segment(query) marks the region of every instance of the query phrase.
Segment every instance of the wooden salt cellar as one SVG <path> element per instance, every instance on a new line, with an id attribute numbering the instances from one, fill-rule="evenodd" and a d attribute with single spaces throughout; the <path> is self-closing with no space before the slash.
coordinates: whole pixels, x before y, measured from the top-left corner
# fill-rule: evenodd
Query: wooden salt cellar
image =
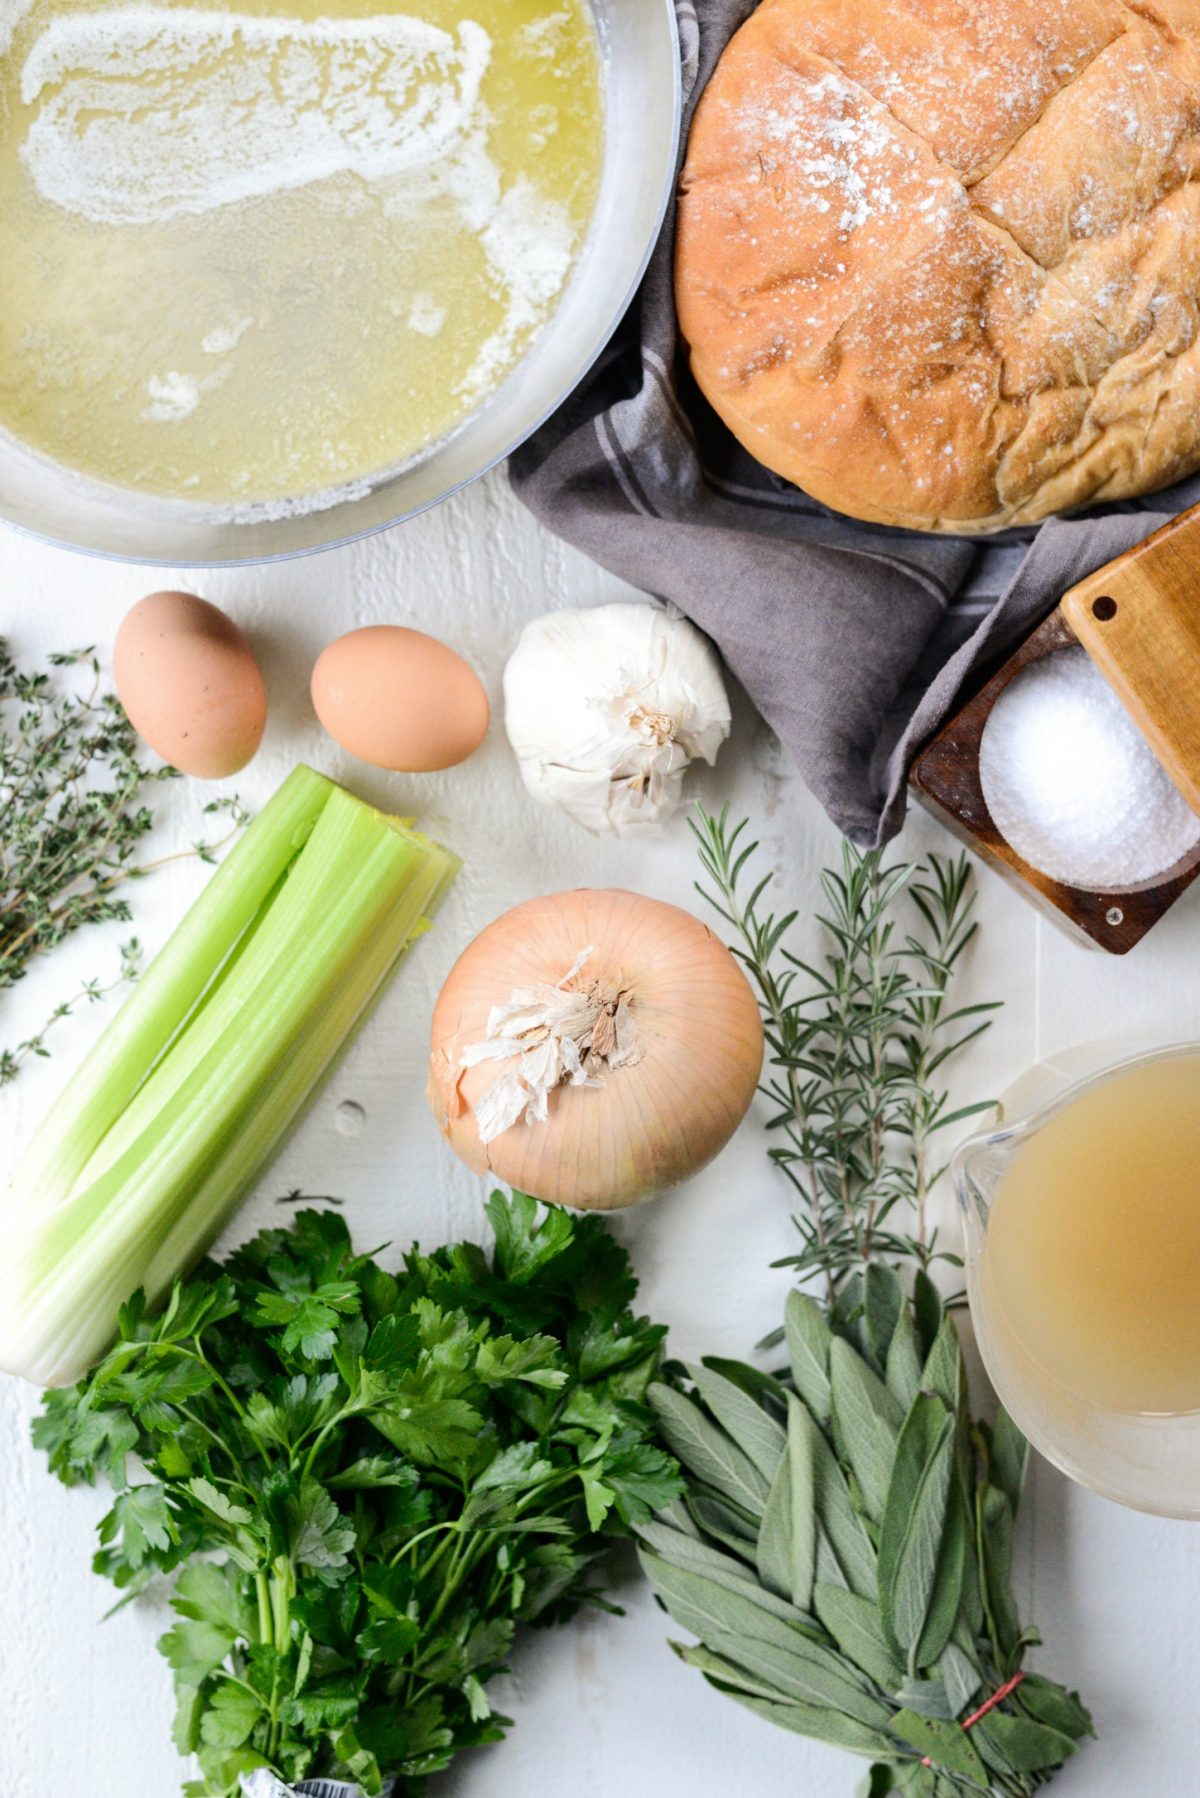
<path id="1" fill-rule="evenodd" d="M 997 830 L 983 796 L 979 768 L 980 743 L 991 709 L 1010 680 L 1034 662 L 1075 644 L 1082 645 L 1115 691 L 1190 807 L 1200 814 L 1200 509 L 1198 505 L 1071 589 L 1052 612 L 978 692 L 950 718 L 920 753 L 910 773 L 911 786 L 926 808 L 1079 939 L 1117 955 L 1131 950 L 1200 874 L 1200 844 L 1150 882 L 1101 894 L 1055 881 L 1025 861 Z"/>

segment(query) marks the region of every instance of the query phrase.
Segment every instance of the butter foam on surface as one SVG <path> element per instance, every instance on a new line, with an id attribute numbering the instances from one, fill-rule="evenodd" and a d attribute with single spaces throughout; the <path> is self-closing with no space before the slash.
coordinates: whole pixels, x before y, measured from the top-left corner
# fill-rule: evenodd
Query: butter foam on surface
<path id="1" fill-rule="evenodd" d="M 21 98 L 35 110 L 21 154 L 42 196 L 95 223 L 140 224 L 197 212 L 349 172 L 369 181 L 433 162 L 454 147 L 478 107 L 492 42 L 480 25 L 464 19 L 455 35 L 418 18 L 398 14 L 366 19 L 303 21 L 151 6 L 135 6 L 97 14 L 73 13 L 52 18 L 35 42 L 21 72 Z"/>

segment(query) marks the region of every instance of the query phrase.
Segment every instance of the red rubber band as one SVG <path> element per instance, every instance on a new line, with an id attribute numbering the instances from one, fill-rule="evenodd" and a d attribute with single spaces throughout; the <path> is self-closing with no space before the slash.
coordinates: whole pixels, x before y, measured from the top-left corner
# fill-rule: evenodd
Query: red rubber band
<path id="1" fill-rule="evenodd" d="M 971 1728 L 1014 1691 L 1024 1681 L 1026 1674 L 1025 1670 L 1020 1670 L 988 1698 L 982 1706 L 963 1722 L 961 1727 L 965 1731 Z M 925 1756 L 920 1763 L 927 1768 L 932 1766 L 931 1757 Z"/>

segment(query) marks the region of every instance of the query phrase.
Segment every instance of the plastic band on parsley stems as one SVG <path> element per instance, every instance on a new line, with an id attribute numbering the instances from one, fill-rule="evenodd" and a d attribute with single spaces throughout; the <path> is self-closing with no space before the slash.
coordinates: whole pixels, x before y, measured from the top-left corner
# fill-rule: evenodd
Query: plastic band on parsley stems
<path id="1" fill-rule="evenodd" d="M 287 1785 L 268 1769 L 261 1768 L 249 1774 L 242 1774 L 240 1783 L 245 1798 L 361 1798 L 361 1788 L 357 1785 L 336 1780 L 316 1779 L 301 1780 L 294 1788 Z M 394 1781 L 388 1780 L 383 1787 L 383 1798 L 388 1798 L 394 1789 Z"/>
<path id="2" fill-rule="evenodd" d="M 1025 1670 L 1019 1670 L 989 1698 L 969 1717 L 960 1725 L 964 1731 L 969 1730 L 1014 1691 L 1024 1680 L 1026 1676 Z M 927 1756 L 920 1761 L 922 1766 L 928 1768 L 932 1766 L 931 1757 Z"/>

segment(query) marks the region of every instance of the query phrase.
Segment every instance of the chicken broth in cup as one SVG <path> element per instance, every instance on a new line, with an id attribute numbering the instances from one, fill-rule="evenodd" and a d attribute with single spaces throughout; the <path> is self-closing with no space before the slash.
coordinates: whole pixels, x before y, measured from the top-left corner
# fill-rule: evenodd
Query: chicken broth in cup
<path id="1" fill-rule="evenodd" d="M 1090 1077 L 1029 1118 L 966 1144 L 954 1158 L 956 1184 L 965 1215 L 972 1316 L 988 1372 L 1009 1412 L 1038 1448 L 1073 1478 L 1123 1503 L 1169 1515 L 1200 1517 L 1200 1048 L 1192 1045 L 1144 1054 Z"/>

